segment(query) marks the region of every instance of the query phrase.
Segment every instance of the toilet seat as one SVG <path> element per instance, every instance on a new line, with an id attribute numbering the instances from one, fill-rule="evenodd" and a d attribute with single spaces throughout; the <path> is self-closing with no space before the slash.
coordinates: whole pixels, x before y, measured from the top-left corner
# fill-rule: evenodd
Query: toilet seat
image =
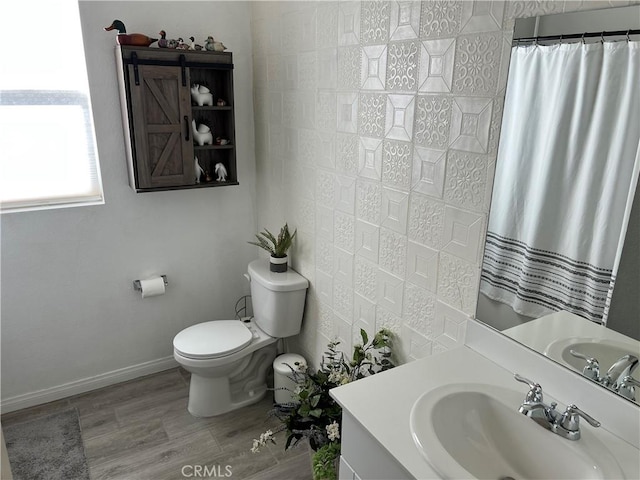
<path id="1" fill-rule="evenodd" d="M 216 320 L 193 325 L 183 330 L 175 336 L 173 343 L 175 351 L 182 356 L 193 359 L 209 359 L 222 357 L 230 355 L 243 349 L 251 343 L 253 337 L 251 332 L 245 324 L 238 320 Z"/>

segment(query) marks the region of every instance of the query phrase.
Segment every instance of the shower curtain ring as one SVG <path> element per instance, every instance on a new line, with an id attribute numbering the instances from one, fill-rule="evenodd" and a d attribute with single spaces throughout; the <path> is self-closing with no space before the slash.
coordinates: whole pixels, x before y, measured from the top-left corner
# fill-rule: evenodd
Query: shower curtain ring
<path id="1" fill-rule="evenodd" d="M 581 40 L 583 45 L 586 44 L 585 39 L 586 32 L 582 34 Z"/>
<path id="2" fill-rule="evenodd" d="M 630 42 L 630 30 L 627 30 L 626 37 L 627 41 Z"/>
<path id="3" fill-rule="evenodd" d="M 604 41 L 604 32 L 605 34 L 604 30 L 602 33 L 601 31 L 601 42 L 603 45 Z"/>
<path id="4" fill-rule="evenodd" d="M 563 37 L 562 33 L 561 35 L 560 33 L 559 44 L 562 45 Z"/>

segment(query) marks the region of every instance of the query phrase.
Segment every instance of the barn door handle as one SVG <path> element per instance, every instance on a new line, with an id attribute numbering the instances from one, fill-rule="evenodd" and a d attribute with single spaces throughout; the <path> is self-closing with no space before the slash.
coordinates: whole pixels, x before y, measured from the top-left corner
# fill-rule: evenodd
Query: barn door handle
<path id="1" fill-rule="evenodd" d="M 131 57 L 132 62 L 134 71 L 134 81 L 136 86 L 140 85 L 139 71 L 138 64 L 138 57 L 136 53 L 137 52 L 132 52 Z"/>
<path id="2" fill-rule="evenodd" d="M 190 137 L 189 131 L 189 124 L 188 117 L 186 114 L 184 117 L 186 135 L 185 137 L 185 141 L 189 141 Z"/>
<path id="3" fill-rule="evenodd" d="M 182 86 L 185 87 L 187 86 L 186 73 L 186 59 L 184 55 L 180 55 L 179 57 L 180 67 L 181 65 L 181 70 Z"/>

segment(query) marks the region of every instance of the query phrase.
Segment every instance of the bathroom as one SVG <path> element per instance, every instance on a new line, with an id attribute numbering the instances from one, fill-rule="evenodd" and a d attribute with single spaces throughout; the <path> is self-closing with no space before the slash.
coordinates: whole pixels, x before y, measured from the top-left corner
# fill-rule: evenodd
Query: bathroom
<path id="1" fill-rule="evenodd" d="M 5 214 L 1 217 L 2 275 L 2 412 L 37 405 L 176 367 L 171 348 L 173 336 L 185 327 L 208 320 L 234 318 L 235 300 L 249 291 L 244 272 L 258 251 L 247 243 L 262 227 L 274 228 L 287 222 L 298 231 L 291 257 L 292 267 L 310 281 L 301 335 L 290 341 L 288 347 L 315 363 L 335 335 L 349 352 L 360 328 L 371 332 L 383 326 L 397 333 L 402 359 L 413 361 L 462 346 L 476 305 L 514 18 L 625 5 L 630 2 L 533 1 L 525 2 L 141 2 L 79 1 L 105 205 Z M 129 30 L 154 35 L 162 29 L 175 36 L 214 34 L 233 52 L 238 186 L 137 194 L 128 186 L 113 37 L 102 29 L 115 18 L 122 18 Z M 132 280 L 166 273 L 169 283 L 165 295 L 143 300 L 131 287 Z M 445 67 L 431 77 L 423 69 L 403 68 L 402 56 L 418 58 L 430 49 L 443 55 Z M 482 74 L 468 82 L 469 65 L 455 64 L 454 59 L 479 50 Z M 422 182 L 411 169 L 422 161 L 433 163 L 433 183 Z M 430 107 L 449 109 L 429 125 L 418 114 Z M 407 107 L 402 120 L 387 115 L 387 104 Z M 464 113 L 478 114 L 473 136 L 462 122 Z M 454 225 L 466 228 L 461 243 Z M 49 32 L 51 36 L 62 34 L 62 26 Z M 363 71 L 365 56 L 371 69 Z"/>

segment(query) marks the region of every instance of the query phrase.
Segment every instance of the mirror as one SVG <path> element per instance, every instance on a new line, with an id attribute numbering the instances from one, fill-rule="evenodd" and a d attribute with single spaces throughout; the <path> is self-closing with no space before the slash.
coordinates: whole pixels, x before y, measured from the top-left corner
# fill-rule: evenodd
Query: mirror
<path id="1" fill-rule="evenodd" d="M 510 68 L 479 295 L 475 318 L 583 376 L 629 399 L 640 403 L 640 276 L 640 193 L 636 194 L 640 154 L 636 120 L 614 126 L 610 116 L 624 115 L 625 103 L 608 98 L 603 109 L 582 99 L 564 108 L 559 96 L 570 96 L 588 87 L 579 76 L 571 86 L 566 84 L 567 73 L 542 60 L 534 62 L 519 59 L 536 50 L 614 49 L 626 42 L 640 42 L 640 6 L 633 6 L 520 19 L 516 20 Z M 536 110 L 544 101 L 525 98 L 533 89 L 543 91 L 546 80 L 555 76 L 559 78 L 545 98 L 553 98 L 545 112 Z M 598 141 L 619 142 L 627 146 L 618 148 L 615 155 L 602 155 Z M 581 139 L 581 123 L 598 126 Z M 610 181 L 613 188 L 602 187 L 612 170 L 622 175 Z M 563 120 L 557 126 L 546 122 L 546 114 Z M 624 163 L 602 167 L 602 157 Z M 629 135 L 619 133 L 628 125 L 635 125 Z M 531 81 L 544 69 L 542 83 Z M 632 89 L 640 89 L 640 82 L 635 78 Z M 632 97 L 631 104 L 637 106 L 639 96 Z M 613 72 L 599 78 L 614 78 Z M 542 132 L 539 138 L 535 136 L 536 127 Z M 602 137 L 593 142 L 594 132 Z M 581 67 L 576 75 L 586 75 Z M 558 170 L 558 163 L 569 162 Z M 640 70 L 635 63 L 631 71 Z M 621 86 L 612 88 L 619 94 Z"/>

